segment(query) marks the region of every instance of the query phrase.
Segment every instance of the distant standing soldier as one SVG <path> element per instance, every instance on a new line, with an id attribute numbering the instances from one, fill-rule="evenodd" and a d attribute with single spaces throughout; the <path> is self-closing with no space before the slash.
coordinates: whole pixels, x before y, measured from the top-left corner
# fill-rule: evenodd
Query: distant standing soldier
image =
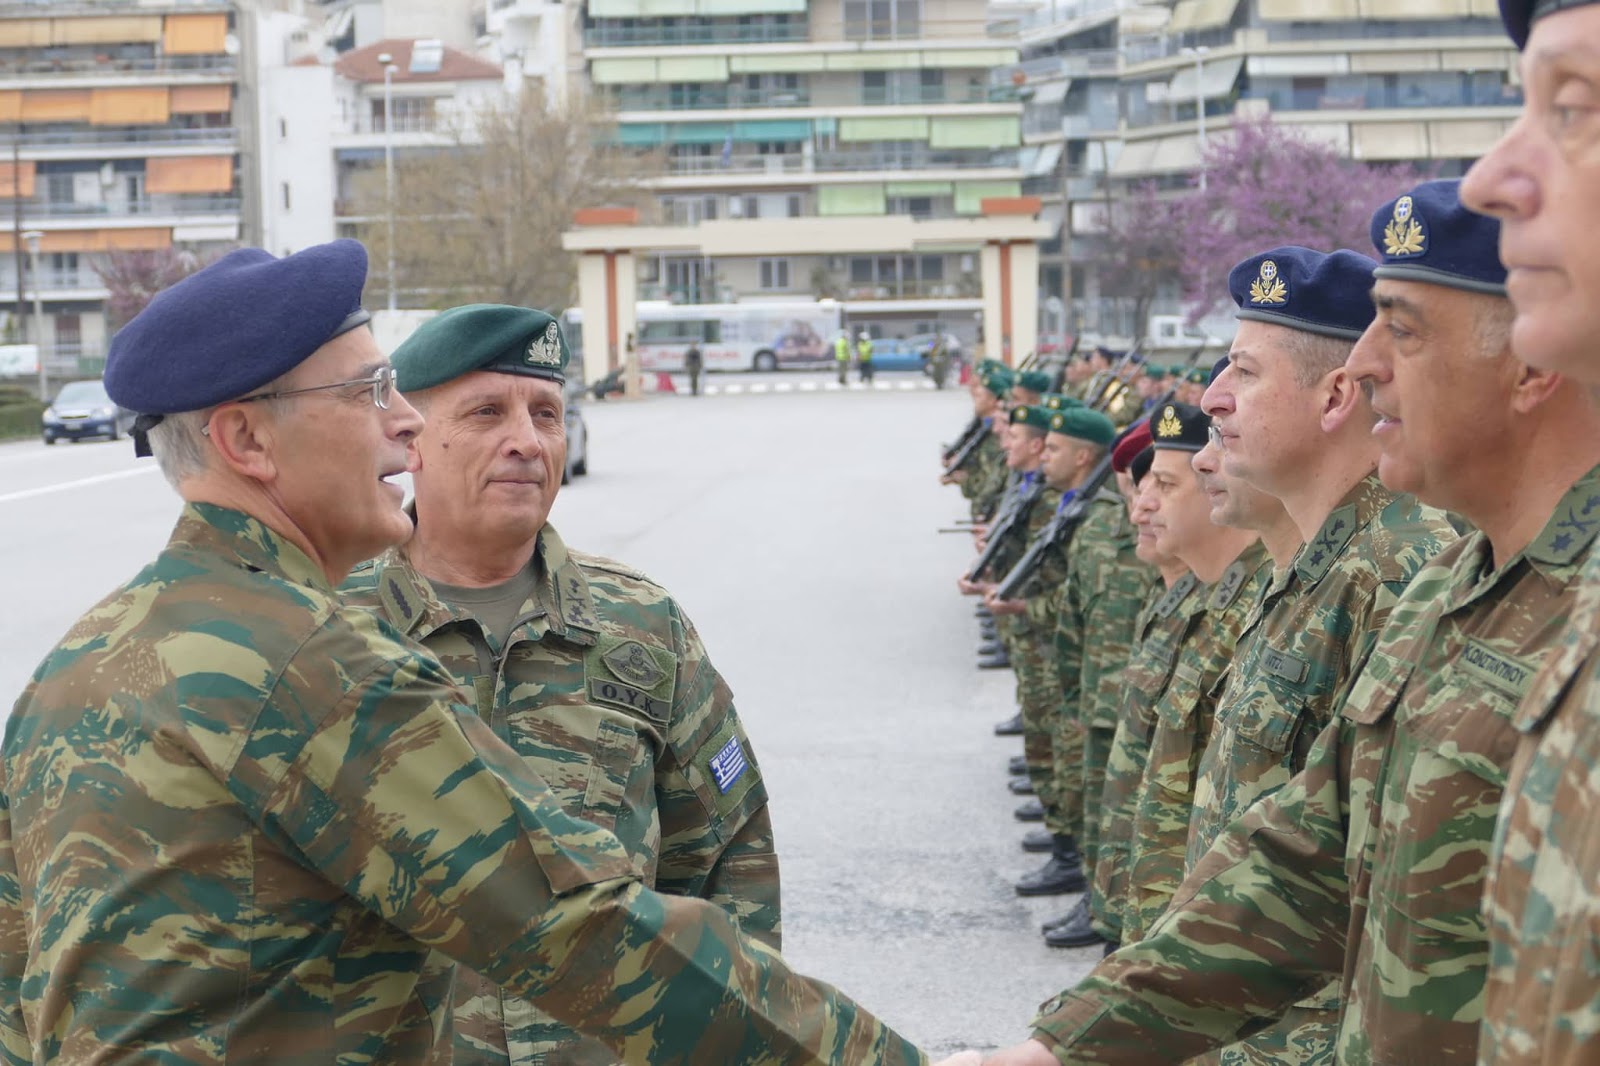
<path id="1" fill-rule="evenodd" d="M 872 339 L 864 328 L 859 334 L 857 342 L 857 355 L 859 380 L 864 383 L 869 383 L 873 381 L 872 355 L 873 351 Z"/>
<path id="2" fill-rule="evenodd" d="M 951 361 L 949 348 L 946 337 L 940 335 L 934 340 L 930 354 L 930 375 L 937 389 L 943 389 L 948 378 Z"/>
<path id="3" fill-rule="evenodd" d="M 847 384 L 847 375 L 850 359 L 850 342 L 848 332 L 841 328 L 834 344 L 838 383 L 842 386 Z"/>
<path id="4" fill-rule="evenodd" d="M 698 396 L 700 392 L 700 381 L 703 368 L 703 355 L 697 344 L 692 341 L 684 356 L 684 366 L 689 378 L 691 395 Z"/>

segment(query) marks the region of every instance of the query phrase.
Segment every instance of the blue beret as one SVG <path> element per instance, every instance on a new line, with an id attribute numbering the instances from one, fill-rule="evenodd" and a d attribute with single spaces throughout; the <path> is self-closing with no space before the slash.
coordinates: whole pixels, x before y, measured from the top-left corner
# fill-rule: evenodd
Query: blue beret
<path id="1" fill-rule="evenodd" d="M 1428 181 L 1376 210 L 1370 223 L 1371 240 L 1383 259 L 1373 273 L 1377 277 L 1427 282 L 1474 292 L 1505 296 L 1507 272 L 1499 259 L 1500 221 L 1467 209 L 1459 199 L 1460 179 Z"/>
<path id="2" fill-rule="evenodd" d="M 1228 367 L 1229 363 L 1229 358 L 1225 356 L 1216 362 L 1210 372 L 1207 384 L 1214 383 Z"/>
<path id="3" fill-rule="evenodd" d="M 424 322 L 391 355 L 397 386 L 402 392 L 419 391 L 442 384 L 475 369 L 564 381 L 570 351 L 555 318 L 542 311 L 508 305 L 472 304 L 449 309 Z"/>
<path id="4" fill-rule="evenodd" d="M 1169 403 L 1163 407 L 1158 418 L 1153 416 L 1152 447 L 1159 450 L 1177 450 L 1195 452 L 1202 450 L 1208 444 L 1211 420 L 1199 407 L 1177 403 Z"/>
<path id="5" fill-rule="evenodd" d="M 1377 263 L 1362 254 L 1346 250 L 1324 253 L 1297 246 L 1284 246 L 1243 260 L 1229 274 L 1230 294 L 1239 308 L 1236 318 L 1269 322 L 1305 332 L 1351 340 L 1358 339 L 1376 315 L 1370 296 L 1372 272 Z"/>
<path id="6" fill-rule="evenodd" d="M 1545 16 L 1564 10 L 1589 5 L 1597 0 L 1498 0 L 1503 23 L 1509 36 L 1519 50 L 1524 48 L 1531 31 L 1532 23 Z"/>
<path id="7" fill-rule="evenodd" d="M 147 416 L 199 410 L 246 395 L 294 368 L 335 337 L 368 321 L 360 306 L 367 268 L 367 252 L 358 241 L 345 239 L 315 246 L 281 259 L 259 248 L 239 249 L 163 291 L 111 339 L 103 380 L 110 398 L 119 405 Z"/>

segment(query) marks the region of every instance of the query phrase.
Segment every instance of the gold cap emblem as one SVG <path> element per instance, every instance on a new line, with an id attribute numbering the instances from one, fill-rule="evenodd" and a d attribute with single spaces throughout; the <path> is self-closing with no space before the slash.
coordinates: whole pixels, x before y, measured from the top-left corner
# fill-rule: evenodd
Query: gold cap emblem
<path id="1" fill-rule="evenodd" d="M 1288 295 L 1286 286 L 1280 277 L 1276 261 L 1267 258 L 1260 265 L 1258 277 L 1251 285 L 1249 292 L 1250 303 L 1259 305 L 1284 304 Z"/>
<path id="2" fill-rule="evenodd" d="M 1053 416 L 1051 423 L 1051 428 L 1059 430 L 1063 428 L 1065 424 L 1064 414 L 1058 413 Z"/>
<path id="3" fill-rule="evenodd" d="M 1383 232 L 1384 251 L 1386 256 L 1397 258 L 1418 255 L 1425 252 L 1426 236 L 1420 221 L 1414 216 L 1414 204 L 1411 195 L 1399 197 L 1394 206 L 1391 221 L 1387 224 Z"/>
<path id="4" fill-rule="evenodd" d="M 526 362 L 531 365 L 558 368 L 562 367 L 560 335 L 558 325 L 552 320 L 542 334 L 529 344 L 526 354 Z"/>
<path id="5" fill-rule="evenodd" d="M 1156 428 L 1156 437 L 1166 439 L 1181 437 L 1182 432 L 1182 425 L 1176 414 L 1175 408 L 1168 404 L 1164 409 L 1162 417 Z"/>

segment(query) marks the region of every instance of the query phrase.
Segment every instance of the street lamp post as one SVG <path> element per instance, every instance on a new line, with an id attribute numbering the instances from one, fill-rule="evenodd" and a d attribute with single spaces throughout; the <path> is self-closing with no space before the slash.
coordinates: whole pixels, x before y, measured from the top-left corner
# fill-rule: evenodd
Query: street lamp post
<path id="1" fill-rule="evenodd" d="M 386 192 L 387 303 L 388 310 L 395 311 L 397 306 L 395 236 L 395 185 L 393 151 L 392 78 L 397 69 L 389 53 L 382 53 L 377 58 L 384 68 L 384 149 Z"/>
<path id="2" fill-rule="evenodd" d="M 1201 160 L 1199 172 L 1199 188 L 1203 193 L 1207 187 L 1207 176 L 1204 157 L 1207 145 L 1207 138 L 1205 104 L 1205 93 L 1203 81 L 1203 61 L 1210 48 L 1204 46 L 1183 48 L 1183 54 L 1193 56 L 1195 64 L 1195 96 L 1198 143 Z"/>
<path id="3" fill-rule="evenodd" d="M 20 234 L 28 249 L 30 269 L 33 275 L 33 338 L 36 349 L 39 400 L 48 404 L 48 376 L 43 339 L 42 286 L 42 277 L 39 266 L 39 254 L 43 233 L 37 230 L 28 230 Z"/>

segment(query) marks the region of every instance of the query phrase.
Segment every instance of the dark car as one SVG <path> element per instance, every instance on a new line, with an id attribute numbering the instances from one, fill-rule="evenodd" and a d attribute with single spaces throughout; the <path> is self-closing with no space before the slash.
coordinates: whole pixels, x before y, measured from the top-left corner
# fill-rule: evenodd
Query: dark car
<path id="1" fill-rule="evenodd" d="M 574 477 L 588 474 L 587 427 L 582 415 L 580 399 L 585 391 L 582 383 L 574 382 L 567 385 L 566 392 L 565 421 L 567 444 L 566 465 L 561 483 L 566 484 Z"/>
<path id="2" fill-rule="evenodd" d="M 102 436 L 114 441 L 130 431 L 136 417 L 135 413 L 119 407 L 109 398 L 101 380 L 70 382 L 62 388 L 51 405 L 42 414 L 41 437 L 45 444 L 52 445 L 60 438 L 79 440 L 89 437 Z"/>

